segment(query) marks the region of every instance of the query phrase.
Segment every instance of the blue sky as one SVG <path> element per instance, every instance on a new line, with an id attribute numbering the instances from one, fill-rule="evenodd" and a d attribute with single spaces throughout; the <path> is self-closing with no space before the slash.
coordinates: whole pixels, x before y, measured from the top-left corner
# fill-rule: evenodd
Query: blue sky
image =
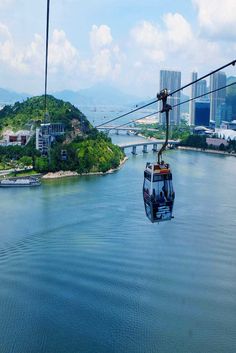
<path id="1" fill-rule="evenodd" d="M 49 76 L 49 87 L 51 91 L 66 89 L 78 90 L 102 82 L 108 83 L 121 89 L 126 92 L 141 96 L 155 96 L 159 86 L 159 69 L 170 69 L 182 71 L 182 82 L 186 84 L 191 78 L 191 72 L 196 69 L 201 75 L 236 58 L 236 0 L 225 0 L 221 2 L 217 0 L 148 0 L 144 1 L 136 0 L 51 0 L 50 23 Z M 44 48 L 46 0 L 0 0 L 0 86 L 14 90 L 38 94 L 43 92 Z M 235 67 L 225 72 L 229 75 L 235 74 Z"/>

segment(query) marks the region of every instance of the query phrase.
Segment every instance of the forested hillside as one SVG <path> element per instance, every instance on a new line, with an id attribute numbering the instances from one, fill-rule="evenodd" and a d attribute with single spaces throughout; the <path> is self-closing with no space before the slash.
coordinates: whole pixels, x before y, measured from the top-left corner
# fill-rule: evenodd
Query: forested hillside
<path id="1" fill-rule="evenodd" d="M 28 127 L 33 124 L 36 125 L 44 121 L 45 115 L 44 100 L 44 96 L 38 96 L 29 98 L 25 101 L 21 103 L 17 102 L 13 105 L 8 105 L 3 108 L 0 112 L 0 130 L 7 128 L 11 128 L 15 131 Z M 82 131 L 86 132 L 92 127 L 84 115 L 75 107 L 71 103 L 61 100 L 57 99 L 52 96 L 47 96 L 47 109 L 50 116 L 50 122 L 57 122 L 59 121 L 64 123 L 67 130 L 72 130 L 72 122 L 74 119 L 79 121 Z"/>
<path id="2" fill-rule="evenodd" d="M 65 126 L 65 135 L 59 137 L 54 141 L 50 150 L 48 158 L 42 157 L 35 147 L 35 137 L 33 137 L 28 145 L 24 147 L 20 146 L 0 146 L 0 169 L 21 164 L 25 161 L 28 165 L 32 164 L 35 171 L 42 172 L 65 170 L 77 171 L 78 173 L 99 172 L 105 172 L 110 169 L 118 167 L 125 154 L 120 149 L 120 148 L 112 144 L 111 139 L 104 134 L 100 132 L 91 125 L 83 113 L 71 104 L 57 99 L 49 95 L 48 100 L 47 108 L 50 118 L 50 122 L 62 122 Z M 44 96 L 30 98 L 22 103 L 17 102 L 12 106 L 5 106 L 0 113 L 0 128 L 2 132 L 5 129 L 12 129 L 15 131 L 31 127 L 34 129 L 42 123 L 45 117 L 44 102 Z"/>

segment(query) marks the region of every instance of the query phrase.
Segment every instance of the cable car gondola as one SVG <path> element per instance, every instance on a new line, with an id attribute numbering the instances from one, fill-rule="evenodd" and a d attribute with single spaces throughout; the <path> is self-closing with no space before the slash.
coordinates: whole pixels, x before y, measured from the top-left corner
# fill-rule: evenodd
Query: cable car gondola
<path id="1" fill-rule="evenodd" d="M 166 137 L 165 142 L 162 147 L 158 153 L 158 161 L 155 163 L 147 163 L 144 173 L 143 194 L 144 203 L 146 215 L 152 223 L 156 222 L 160 222 L 170 220 L 173 218 L 172 214 L 174 202 L 175 195 L 172 182 L 172 175 L 171 170 L 169 164 L 164 162 L 162 159 L 162 153 L 165 149 L 168 143 L 169 125 L 169 110 L 171 110 L 171 106 L 166 103 L 168 95 L 167 89 L 163 89 L 157 96 L 158 100 L 162 100 L 163 104 L 162 112 L 166 112 Z"/>

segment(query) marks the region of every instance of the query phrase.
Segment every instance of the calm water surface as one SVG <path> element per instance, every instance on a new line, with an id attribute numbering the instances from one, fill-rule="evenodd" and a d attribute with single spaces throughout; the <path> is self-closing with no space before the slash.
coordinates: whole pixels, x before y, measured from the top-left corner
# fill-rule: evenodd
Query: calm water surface
<path id="1" fill-rule="evenodd" d="M 1 189 L 0 216 L 0 353 L 139 353 L 174 352 L 185 353 L 236 352 L 236 163 L 236 158 L 181 151 L 169 151 L 166 158 L 172 165 L 176 194 L 174 221 L 153 225 L 145 218 L 141 192 L 144 164 L 155 157 L 152 153 L 130 157 L 125 166 L 118 172 L 112 175 L 75 178 L 55 181 L 45 181 L 40 188 L 24 189 Z"/>

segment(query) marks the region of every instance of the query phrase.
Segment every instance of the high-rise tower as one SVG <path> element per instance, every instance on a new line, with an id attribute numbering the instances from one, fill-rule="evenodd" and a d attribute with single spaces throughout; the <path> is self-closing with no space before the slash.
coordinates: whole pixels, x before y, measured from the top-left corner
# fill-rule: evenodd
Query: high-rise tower
<path id="1" fill-rule="evenodd" d="M 218 126 L 219 126 L 223 117 L 223 111 L 225 104 L 226 92 L 226 88 L 219 90 L 210 94 L 210 119 L 211 121 L 215 121 L 217 127 Z M 210 76 L 210 91 L 223 87 L 226 85 L 226 75 L 223 71 L 219 71 Z"/>
<path id="2" fill-rule="evenodd" d="M 197 97 L 199 97 L 191 101 L 190 102 L 190 125 L 195 125 L 195 107 L 196 107 L 195 103 L 198 102 L 208 101 L 209 99 L 208 95 L 205 95 L 207 92 L 207 84 L 206 80 L 202 80 L 196 83 L 191 86 L 191 99 Z M 192 75 L 192 82 L 196 80 L 197 80 L 198 75 L 197 72 L 193 72 Z M 204 97 L 200 97 L 199 96 L 203 95 L 204 93 Z"/>
<path id="3" fill-rule="evenodd" d="M 191 101 L 190 102 L 190 125 L 194 125 L 195 123 L 195 101 L 193 100 Z M 196 84 L 192 84 L 191 87 L 191 99 L 197 96 L 197 89 Z M 196 80 L 197 78 L 197 72 L 193 72 L 192 75 L 192 82 Z"/>
<path id="4" fill-rule="evenodd" d="M 181 72 L 176 71 L 164 70 L 160 70 L 160 91 L 163 89 L 167 88 L 169 92 L 173 92 L 181 87 Z M 180 106 L 173 108 L 170 112 L 170 124 L 173 125 L 178 125 L 180 120 Z M 175 105 L 180 103 L 180 91 L 173 95 L 174 96 L 169 96 L 168 99 L 168 105 L 169 103 L 172 107 Z M 165 117 L 162 113 L 159 120 L 163 123 L 165 121 Z"/>

